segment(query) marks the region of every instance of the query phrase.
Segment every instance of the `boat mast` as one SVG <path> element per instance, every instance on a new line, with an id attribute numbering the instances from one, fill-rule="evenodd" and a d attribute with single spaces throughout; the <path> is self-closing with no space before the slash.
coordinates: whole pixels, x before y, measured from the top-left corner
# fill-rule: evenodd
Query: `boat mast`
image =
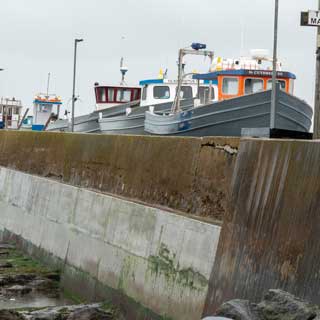
<path id="1" fill-rule="evenodd" d="M 125 67 L 124 63 L 124 59 L 125 58 L 121 57 L 120 64 L 120 70 L 122 77 L 120 85 L 122 86 L 126 85 L 125 76 L 128 71 L 128 69 L 129 68 Z"/>
<path id="2" fill-rule="evenodd" d="M 188 74 L 184 75 L 184 70 L 183 64 L 184 66 L 183 60 L 184 56 L 189 54 L 192 55 L 196 55 L 207 56 L 211 59 L 210 64 L 212 64 L 214 56 L 214 51 L 210 51 L 202 50 L 206 48 L 206 45 L 198 43 L 193 43 L 191 46 L 192 49 L 187 48 L 181 49 L 179 51 L 179 55 L 178 62 L 179 66 L 178 73 L 178 84 L 176 92 L 176 94 L 174 102 L 172 106 L 171 112 L 174 113 L 181 111 L 180 100 L 180 96 L 181 88 L 184 77 L 188 75 Z M 211 89 L 210 87 L 210 93 L 211 91 L 212 87 Z"/>
<path id="3" fill-rule="evenodd" d="M 47 97 L 49 97 L 49 92 L 50 80 L 51 74 L 49 71 L 48 75 L 47 84 Z"/>

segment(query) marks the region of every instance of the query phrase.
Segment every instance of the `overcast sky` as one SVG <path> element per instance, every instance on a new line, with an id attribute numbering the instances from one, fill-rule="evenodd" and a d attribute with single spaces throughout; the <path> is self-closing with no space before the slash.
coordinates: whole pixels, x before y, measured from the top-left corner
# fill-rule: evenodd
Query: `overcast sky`
<path id="1" fill-rule="evenodd" d="M 117 84 L 120 80 L 119 65 L 120 57 L 124 56 L 129 70 L 127 79 L 130 84 L 138 84 L 138 80 L 157 77 L 160 68 L 168 68 L 170 78 L 176 78 L 176 64 L 178 49 L 196 41 L 206 43 L 209 49 L 215 50 L 217 56 L 230 57 L 237 57 L 248 52 L 252 49 L 262 48 L 272 50 L 274 0 L 87 0 L 1 0 L 0 38 L 1 42 L 0 66 L 6 69 L 0 73 L 0 96 L 20 98 L 25 106 L 31 106 L 34 95 L 40 91 L 46 92 L 47 73 L 51 71 L 52 77 L 50 91 L 62 96 L 65 107 L 70 109 L 70 99 L 72 91 L 73 53 L 73 39 L 78 36 L 86 40 L 79 45 L 77 88 L 81 101 L 77 102 L 76 114 L 83 114 L 92 111 L 94 107 L 94 95 L 93 86 L 95 82 Z M 313 104 L 316 28 L 300 27 L 300 11 L 317 8 L 317 0 L 280 0 L 279 43 L 279 57 L 284 63 L 284 69 L 297 74 L 295 94 Z M 188 68 L 205 71 L 208 67 L 202 57 L 189 61 Z"/>

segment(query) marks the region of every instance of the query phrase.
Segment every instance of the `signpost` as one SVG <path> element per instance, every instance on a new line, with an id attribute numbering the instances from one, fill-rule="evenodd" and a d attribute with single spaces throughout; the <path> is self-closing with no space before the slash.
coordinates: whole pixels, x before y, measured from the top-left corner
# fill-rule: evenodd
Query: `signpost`
<path id="1" fill-rule="evenodd" d="M 273 57 L 273 63 L 272 82 L 272 86 L 271 103 L 270 124 L 270 128 L 273 129 L 275 128 L 276 103 L 276 88 L 277 68 L 277 53 L 278 33 L 278 27 L 279 7 L 279 0 L 275 0 L 275 5 L 274 26 L 274 36 Z"/>
<path id="2" fill-rule="evenodd" d="M 302 12 L 301 15 L 301 25 L 304 26 L 320 26 L 320 11 L 314 11 L 310 10 L 307 12 Z"/>
<path id="3" fill-rule="evenodd" d="M 301 25 L 304 26 L 318 27 L 317 38 L 316 64 L 316 77 L 315 94 L 314 117 L 314 132 L 313 139 L 320 139 L 320 0 L 319 0 L 319 11 L 314 11 L 310 10 L 310 11 L 301 13 Z"/>

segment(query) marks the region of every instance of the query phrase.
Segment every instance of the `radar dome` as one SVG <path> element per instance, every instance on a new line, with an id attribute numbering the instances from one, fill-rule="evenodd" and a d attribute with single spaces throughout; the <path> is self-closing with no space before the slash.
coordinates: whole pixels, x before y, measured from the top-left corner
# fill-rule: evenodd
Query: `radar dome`
<path id="1" fill-rule="evenodd" d="M 254 50 L 250 50 L 251 57 L 254 59 L 259 60 L 267 60 L 269 57 L 269 51 L 265 49 L 252 49 Z"/>

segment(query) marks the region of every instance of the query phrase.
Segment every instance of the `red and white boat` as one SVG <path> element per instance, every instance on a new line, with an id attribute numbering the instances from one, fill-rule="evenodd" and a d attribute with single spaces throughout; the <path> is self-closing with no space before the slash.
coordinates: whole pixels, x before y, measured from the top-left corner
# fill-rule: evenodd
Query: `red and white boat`
<path id="1" fill-rule="evenodd" d="M 101 131 L 100 130 L 98 119 L 102 117 L 110 117 L 125 114 L 127 109 L 139 106 L 141 95 L 141 86 L 131 86 L 126 84 L 125 77 L 128 70 L 124 65 L 123 58 L 121 58 L 120 66 L 120 70 L 122 77 L 121 81 L 119 85 L 101 85 L 96 82 L 94 87 L 96 102 L 95 109 L 92 113 L 81 116 L 75 117 L 74 122 L 74 131 L 88 133 Z M 71 131 L 70 121 L 66 119 L 62 120 L 60 119 L 48 126 L 48 131 Z"/>

